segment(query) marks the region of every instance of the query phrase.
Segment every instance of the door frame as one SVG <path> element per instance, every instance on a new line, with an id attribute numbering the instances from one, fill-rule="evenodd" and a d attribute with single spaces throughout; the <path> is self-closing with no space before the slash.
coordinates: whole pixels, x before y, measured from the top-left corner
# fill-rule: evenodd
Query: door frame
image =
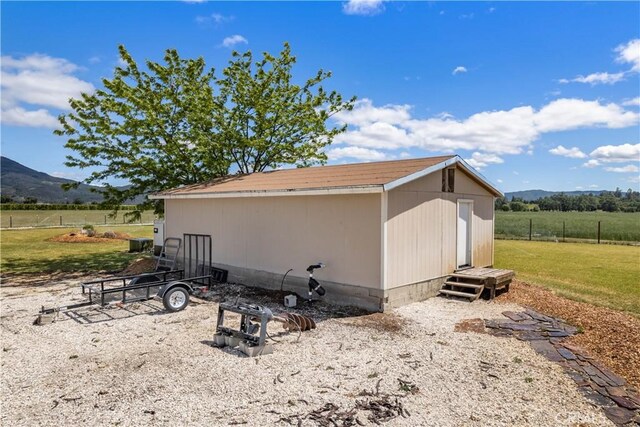
<path id="1" fill-rule="evenodd" d="M 455 255 L 456 263 L 455 261 L 456 269 L 472 267 L 473 265 L 473 227 L 474 205 L 474 199 L 456 199 L 456 246 L 455 244 L 456 251 Z M 466 249 L 469 253 L 469 264 L 462 266 L 458 264 L 458 254 L 459 236 L 460 204 L 462 203 L 469 205 L 469 214 L 467 228 L 467 243 L 468 247 Z"/>

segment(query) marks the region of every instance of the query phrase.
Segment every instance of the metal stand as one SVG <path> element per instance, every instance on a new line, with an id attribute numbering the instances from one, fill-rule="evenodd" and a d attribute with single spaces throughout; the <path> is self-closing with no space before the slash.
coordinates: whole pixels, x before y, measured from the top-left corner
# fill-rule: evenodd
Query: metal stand
<path id="1" fill-rule="evenodd" d="M 261 346 L 265 344 L 267 327 L 267 323 L 273 318 L 273 313 L 268 308 L 264 308 L 256 305 L 235 305 L 220 303 L 218 313 L 218 321 L 215 333 L 228 335 L 248 341 L 254 345 Z M 241 323 L 239 329 L 234 329 L 223 325 L 225 312 L 237 313 L 241 315 Z M 252 323 L 252 321 L 259 321 L 259 323 Z M 254 334 L 259 331 L 259 335 Z"/>

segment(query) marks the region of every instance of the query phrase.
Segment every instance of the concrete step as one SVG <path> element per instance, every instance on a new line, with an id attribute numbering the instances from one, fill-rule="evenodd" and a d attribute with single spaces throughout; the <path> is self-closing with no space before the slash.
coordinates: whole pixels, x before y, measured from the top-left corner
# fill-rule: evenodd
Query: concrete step
<path id="1" fill-rule="evenodd" d="M 450 296 L 454 296 L 458 297 L 469 298 L 470 300 L 474 300 L 478 298 L 480 294 L 463 292 L 449 290 L 445 289 L 441 289 L 439 294 L 444 294 Z"/>
<path id="2" fill-rule="evenodd" d="M 462 287 L 476 290 L 477 291 L 478 289 L 481 290 L 484 288 L 484 284 L 480 284 L 461 282 L 449 281 L 445 281 L 445 285 Z"/>

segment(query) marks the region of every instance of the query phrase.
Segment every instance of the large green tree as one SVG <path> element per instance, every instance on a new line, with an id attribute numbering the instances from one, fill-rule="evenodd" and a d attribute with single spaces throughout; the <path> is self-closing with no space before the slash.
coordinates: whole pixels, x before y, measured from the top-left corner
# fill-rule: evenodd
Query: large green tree
<path id="1" fill-rule="evenodd" d="M 204 58 L 182 59 L 174 48 L 166 51 L 163 64 L 151 61 L 142 69 L 122 45 L 119 50 L 122 65 L 115 68 L 113 79 L 102 79 L 103 87 L 78 99 L 70 100 L 72 111 L 59 117 L 62 127 L 55 133 L 67 138 L 66 147 L 74 152 L 67 157 L 66 166 L 93 170 L 84 183 L 102 183 L 114 179 L 130 183 L 124 188 L 106 184 L 101 189 L 107 205 L 114 208 L 139 195 L 205 181 L 231 173 L 250 173 L 286 165 L 307 166 L 327 161 L 323 148 L 330 144 L 335 136 L 345 131 L 346 126 L 329 126 L 328 119 L 337 112 L 353 108 L 354 97 L 346 102 L 338 92 L 326 92 L 321 84 L 332 75 L 322 70 L 299 85 L 295 83 L 292 71 L 296 59 L 291 53 L 289 45 L 285 44 L 278 57 L 265 52 L 260 60 L 255 62 L 251 52 L 234 54 L 219 78 L 213 69 L 207 69 Z M 143 210 L 153 207 L 158 213 L 163 207 L 147 199 L 133 212 L 132 220 Z"/>

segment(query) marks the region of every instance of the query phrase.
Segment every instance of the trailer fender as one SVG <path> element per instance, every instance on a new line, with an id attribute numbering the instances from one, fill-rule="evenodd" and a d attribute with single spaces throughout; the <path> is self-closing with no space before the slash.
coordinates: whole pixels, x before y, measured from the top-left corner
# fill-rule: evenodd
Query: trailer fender
<path id="1" fill-rule="evenodd" d="M 163 287 L 159 290 L 158 295 L 162 299 L 166 293 L 172 289 L 176 287 L 181 287 L 185 289 L 189 294 L 193 293 L 193 287 L 188 282 L 178 281 L 174 281 L 169 283 Z"/>

